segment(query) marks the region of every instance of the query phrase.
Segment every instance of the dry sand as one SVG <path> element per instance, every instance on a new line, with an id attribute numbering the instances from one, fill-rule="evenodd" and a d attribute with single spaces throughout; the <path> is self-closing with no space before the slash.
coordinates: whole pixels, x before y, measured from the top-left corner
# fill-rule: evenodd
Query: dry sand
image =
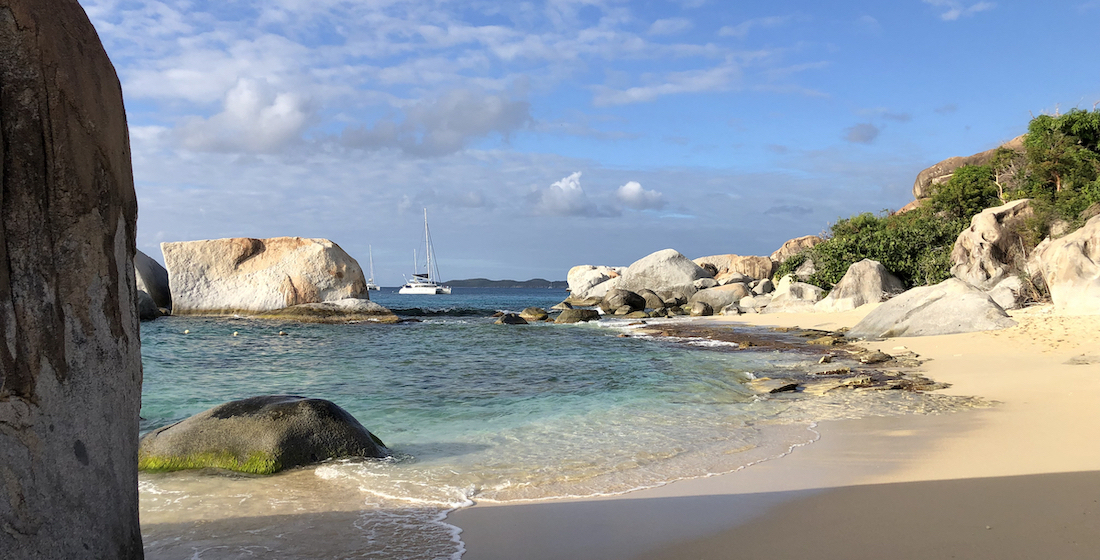
<path id="1" fill-rule="evenodd" d="M 932 379 L 953 385 L 945 393 L 976 396 L 997 402 L 996 407 L 946 415 L 873 418 L 821 423 L 821 439 L 786 456 L 722 476 L 685 481 L 613 498 L 541 503 L 477 506 L 454 513 L 449 521 L 461 527 L 467 550 L 463 560 L 516 559 L 901 559 L 959 558 L 970 559 L 1100 559 L 1100 364 L 1100 317 L 1057 317 L 1046 306 L 1011 312 L 1019 325 L 1003 331 L 887 340 L 864 344 L 894 354 L 903 347 L 929 360 L 922 368 Z M 830 329 L 854 325 L 870 308 L 847 313 L 748 315 L 735 319 L 738 323 Z"/>

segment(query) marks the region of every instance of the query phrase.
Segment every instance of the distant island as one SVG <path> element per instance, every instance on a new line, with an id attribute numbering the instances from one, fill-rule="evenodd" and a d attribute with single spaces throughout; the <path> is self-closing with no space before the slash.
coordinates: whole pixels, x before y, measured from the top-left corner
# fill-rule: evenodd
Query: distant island
<path id="1" fill-rule="evenodd" d="M 565 281 L 551 281 L 539 278 L 524 281 L 506 280 L 491 280 L 484 278 L 473 278 L 475 279 L 453 280 L 445 283 L 453 287 L 476 288 L 529 288 L 552 289 L 567 289 L 569 284 Z"/>

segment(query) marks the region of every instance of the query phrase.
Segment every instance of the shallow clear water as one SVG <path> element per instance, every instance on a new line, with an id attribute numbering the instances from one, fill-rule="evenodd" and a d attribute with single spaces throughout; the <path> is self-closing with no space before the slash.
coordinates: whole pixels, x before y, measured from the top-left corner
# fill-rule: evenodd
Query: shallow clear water
<path id="1" fill-rule="evenodd" d="M 814 421 L 870 415 L 941 412 L 971 405 L 964 400 L 897 392 L 836 392 L 820 398 L 786 394 L 762 399 L 742 384 L 750 379 L 809 368 L 811 357 L 788 352 L 740 350 L 643 337 L 619 337 L 629 323 L 617 321 L 572 325 L 496 326 L 488 316 L 496 310 L 519 311 L 528 306 L 548 308 L 567 295 L 558 290 L 456 289 L 452 296 L 401 296 L 386 288 L 371 298 L 415 322 L 399 324 L 307 325 L 234 318 L 165 318 L 141 325 L 144 371 L 142 431 L 157 428 L 227 401 L 262 394 L 291 394 L 329 399 L 347 410 L 394 451 L 394 458 L 380 461 L 338 461 L 265 478 L 201 472 L 141 475 L 143 529 L 149 558 L 242 558 L 277 551 L 279 558 L 453 558 L 461 555 L 461 540 L 444 519 L 447 511 L 477 501 L 500 501 L 618 493 L 680 479 L 732 471 L 757 461 L 777 457 L 815 438 Z"/>

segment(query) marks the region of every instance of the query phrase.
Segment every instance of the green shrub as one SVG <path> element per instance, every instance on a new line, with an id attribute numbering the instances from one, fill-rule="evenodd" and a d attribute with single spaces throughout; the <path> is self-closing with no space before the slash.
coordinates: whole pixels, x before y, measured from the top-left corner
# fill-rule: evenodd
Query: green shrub
<path id="1" fill-rule="evenodd" d="M 987 208 L 997 205 L 1000 201 L 993 171 L 990 166 L 962 166 L 956 170 L 948 181 L 937 186 L 932 189 L 930 200 L 931 207 L 935 212 L 953 219 L 969 218 Z"/>

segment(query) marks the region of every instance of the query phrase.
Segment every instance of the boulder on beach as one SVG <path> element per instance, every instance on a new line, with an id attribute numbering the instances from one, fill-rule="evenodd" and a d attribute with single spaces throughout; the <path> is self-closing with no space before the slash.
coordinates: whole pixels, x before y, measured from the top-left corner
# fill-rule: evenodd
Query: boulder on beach
<path id="1" fill-rule="evenodd" d="M 872 311 L 848 332 L 847 336 L 853 338 L 884 338 L 906 336 L 925 336 L 1005 329 L 1016 324 L 986 293 L 956 278 L 951 278 L 937 285 L 914 288 L 884 303 Z"/>
<path id="2" fill-rule="evenodd" d="M 0 206 L 0 323 L 4 341 L 0 346 L 0 552 L 3 559 L 142 559 L 136 460 L 142 373 L 134 266 L 138 204 L 134 189 L 126 116 L 120 82 L 89 18 L 76 0 L 5 0 L 0 13 L 0 182 L 4 186 Z"/>
<path id="3" fill-rule="evenodd" d="M 713 315 L 713 307 L 707 303 L 702 301 L 694 301 L 685 306 L 689 315 L 694 316 L 709 316 Z"/>
<path id="4" fill-rule="evenodd" d="M 710 278 L 708 272 L 674 249 L 665 249 L 646 256 L 633 263 L 623 271 L 617 287 L 634 292 L 643 289 L 648 289 L 658 293 L 665 291 L 677 291 L 687 294 L 695 293 L 694 281 L 703 278 Z"/>
<path id="5" fill-rule="evenodd" d="M 316 303 L 301 304 L 269 311 L 256 315 L 256 318 L 292 321 L 307 323 L 317 323 L 334 324 L 360 322 L 397 323 L 400 319 L 386 307 L 366 299 L 356 298 L 347 298 L 338 300 Z"/>
<path id="6" fill-rule="evenodd" d="M 563 309 L 553 322 L 558 323 L 572 323 L 592 321 L 601 319 L 599 312 L 593 309 Z"/>
<path id="7" fill-rule="evenodd" d="M 623 289 L 613 289 L 607 293 L 600 304 L 600 308 L 606 313 L 627 314 L 636 311 L 644 310 L 646 306 L 646 300 L 639 295 L 631 291 Z M 621 308 L 626 308 L 626 312 L 619 312 Z"/>
<path id="8" fill-rule="evenodd" d="M 713 310 L 721 310 L 730 305 L 739 302 L 742 298 L 751 294 L 751 292 L 745 284 L 735 283 L 701 290 L 689 298 L 689 303 L 693 303 L 697 301 L 707 303 Z"/>
<path id="9" fill-rule="evenodd" d="M 652 290 L 648 289 L 643 289 L 635 292 L 645 300 L 645 309 L 658 309 L 666 306 L 666 302 L 656 293 Z"/>
<path id="10" fill-rule="evenodd" d="M 156 261 L 139 250 L 134 256 L 134 267 L 137 289 L 148 294 L 156 307 L 160 308 L 171 309 L 172 303 L 167 270 Z"/>
<path id="11" fill-rule="evenodd" d="M 709 264 L 714 265 L 718 271 L 716 278 L 721 284 L 728 275 L 735 273 L 742 274 L 754 279 L 769 278 L 774 272 L 776 264 L 768 257 L 758 256 L 744 256 L 733 254 L 725 254 L 723 255 L 715 255 L 697 258 L 693 261 L 698 265 Z"/>
<path id="12" fill-rule="evenodd" d="M 597 294 L 589 294 L 591 290 L 597 286 L 620 275 L 620 269 L 616 267 L 585 265 L 571 267 L 567 275 L 568 289 L 572 298 L 581 299 L 592 297 L 602 297 L 606 294 L 607 286 Z"/>
<path id="13" fill-rule="evenodd" d="M 1041 277 L 1049 289 L 1055 312 L 1065 315 L 1085 315 L 1100 314 L 1100 215 L 1088 220 L 1083 228 L 1056 240 L 1046 239 L 1035 248 L 1029 261 L 1028 268 L 1033 275 Z"/>
<path id="14" fill-rule="evenodd" d="M 786 275 L 779 282 L 772 293 L 770 302 L 761 312 L 766 313 L 800 313 L 813 312 L 815 303 L 822 299 L 823 292 L 822 288 L 809 284 L 795 281 L 791 275 Z"/>
<path id="15" fill-rule="evenodd" d="M 302 304 L 318 303 L 350 298 L 368 298 L 365 278 L 359 264 L 331 240 L 296 237 L 281 237 L 266 239 L 240 238 L 161 243 L 172 293 L 174 315 L 260 313 Z"/>
<path id="16" fill-rule="evenodd" d="M 845 274 L 826 297 L 814 305 L 816 312 L 840 312 L 852 310 L 867 303 L 878 303 L 905 291 L 905 287 L 902 281 L 888 271 L 878 261 L 864 259 L 849 266 Z"/>
<path id="17" fill-rule="evenodd" d="M 247 398 L 222 404 L 181 421 L 148 433 L 141 439 L 138 454 L 138 466 L 143 471 L 171 471 L 212 467 L 256 474 L 268 474 L 329 459 L 350 457 L 383 458 L 391 454 L 383 442 L 360 424 L 352 415 L 332 402 L 322 399 L 283 395 L 270 395 Z"/>
<path id="18" fill-rule="evenodd" d="M 1022 243 L 1019 232 L 1024 221 L 1033 215 L 1029 199 L 1021 199 L 996 207 L 986 209 L 972 217 L 970 227 L 959 234 L 951 253 L 951 272 L 953 276 L 984 290 L 991 289 L 1006 277 L 1019 273 L 1025 266 L 1022 254 Z M 1020 255 L 1017 259 L 1012 255 Z"/>

